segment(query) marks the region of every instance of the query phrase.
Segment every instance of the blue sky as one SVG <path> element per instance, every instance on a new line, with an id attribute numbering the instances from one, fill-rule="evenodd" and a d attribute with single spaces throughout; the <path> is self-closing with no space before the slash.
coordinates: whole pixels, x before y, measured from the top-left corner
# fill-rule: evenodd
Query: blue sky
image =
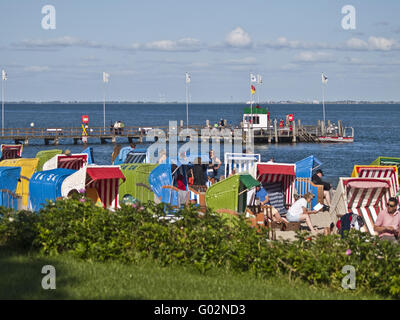
<path id="1" fill-rule="evenodd" d="M 56 1 L 2 0 L 0 4 L 0 68 L 7 70 L 6 101 L 30 100 L 37 101 L 61 100 L 102 101 L 103 95 L 102 71 L 110 73 L 110 81 L 107 85 L 107 100 L 185 101 L 185 71 L 191 74 L 191 101 L 196 102 L 216 102 L 245 101 L 249 99 L 249 73 L 256 73 L 263 75 L 263 84 L 258 90 L 261 100 L 321 100 L 321 71 L 329 77 L 326 95 L 327 100 L 351 99 L 356 100 L 400 100 L 400 20 L 400 0 L 353 0 L 349 1 L 313 0 L 194 1 L 190 0 L 137 1 L 119 0 Z M 56 10 L 56 30 L 44 30 L 40 22 L 44 16 L 41 12 L 44 5 L 53 5 Z M 342 29 L 342 7 L 350 4 L 356 8 L 356 30 Z"/>

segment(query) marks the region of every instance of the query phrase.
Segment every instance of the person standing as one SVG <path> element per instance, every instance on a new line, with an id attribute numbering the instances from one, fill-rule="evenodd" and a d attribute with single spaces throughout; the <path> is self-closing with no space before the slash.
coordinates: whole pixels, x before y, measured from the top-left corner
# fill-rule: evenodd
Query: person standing
<path id="1" fill-rule="evenodd" d="M 213 184 L 218 181 L 217 174 L 218 174 L 218 170 L 220 167 L 222 163 L 220 159 L 216 157 L 213 150 L 210 150 L 209 155 L 209 162 L 207 170 L 208 176 L 209 181 L 210 179 L 211 184 Z"/>

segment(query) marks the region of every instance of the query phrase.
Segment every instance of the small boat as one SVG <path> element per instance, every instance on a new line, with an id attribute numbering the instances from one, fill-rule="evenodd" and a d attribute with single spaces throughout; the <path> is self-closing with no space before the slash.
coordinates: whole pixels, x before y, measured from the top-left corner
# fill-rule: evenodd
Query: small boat
<path id="1" fill-rule="evenodd" d="M 318 138 L 320 142 L 331 143 L 349 143 L 354 142 L 354 137 L 350 137 L 332 136 L 320 136 Z"/>
<path id="2" fill-rule="evenodd" d="M 350 143 L 354 142 L 354 128 L 350 127 L 348 127 L 344 128 L 342 134 L 339 132 L 339 128 L 336 126 L 332 125 L 332 126 L 327 128 L 326 131 L 328 133 L 327 135 L 319 136 L 317 137 L 320 142 L 327 143 Z M 352 134 L 348 135 L 346 133 L 346 129 L 350 129 Z"/>

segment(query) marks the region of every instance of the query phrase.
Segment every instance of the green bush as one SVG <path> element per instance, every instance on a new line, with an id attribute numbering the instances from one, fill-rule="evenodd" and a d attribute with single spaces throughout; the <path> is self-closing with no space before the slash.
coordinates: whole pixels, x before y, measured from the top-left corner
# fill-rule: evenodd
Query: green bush
<path id="1" fill-rule="evenodd" d="M 57 200 L 49 204 L 36 214 L 23 211 L 16 213 L 0 208 L 0 245 L 18 248 L 35 248 L 46 254 L 53 255 L 65 252 L 83 259 L 101 261 L 113 260 L 132 263 L 149 258 L 161 265 L 178 264 L 196 267 L 202 273 L 213 268 L 225 268 L 233 272 L 249 272 L 265 278 L 285 273 L 292 279 L 301 279 L 314 286 L 324 286 L 340 289 L 344 275 L 341 270 L 346 265 L 353 265 L 356 271 L 356 288 L 371 290 L 381 294 L 398 298 L 400 293 L 400 246 L 387 241 L 381 241 L 367 234 L 353 231 L 343 240 L 338 235 L 322 236 L 309 240 L 305 233 L 298 233 L 297 241 L 271 241 L 267 239 L 267 232 L 261 233 L 250 227 L 243 218 L 235 219 L 233 223 L 212 212 L 200 216 L 194 207 L 187 207 L 175 213 L 177 220 L 173 222 L 165 219 L 167 212 L 172 212 L 171 208 L 162 204 L 156 205 L 152 202 L 142 205 L 124 206 L 115 213 L 96 206 L 90 201 L 82 199 Z"/>

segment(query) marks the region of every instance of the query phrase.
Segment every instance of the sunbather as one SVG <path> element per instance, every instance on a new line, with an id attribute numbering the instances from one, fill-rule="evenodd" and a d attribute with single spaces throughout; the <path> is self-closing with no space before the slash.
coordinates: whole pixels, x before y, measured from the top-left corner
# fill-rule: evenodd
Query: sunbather
<path id="1" fill-rule="evenodd" d="M 332 187 L 333 186 L 329 183 L 322 180 L 323 173 L 321 169 L 318 169 L 314 175 L 312 177 L 312 182 L 317 185 L 323 185 L 324 194 L 324 198 L 327 206 L 330 206 L 331 202 L 330 195 L 330 191 Z"/>
<path id="2" fill-rule="evenodd" d="M 386 209 L 382 210 L 379 214 L 374 227 L 374 231 L 378 232 L 380 238 L 391 241 L 396 242 L 400 231 L 400 216 L 398 208 L 398 202 L 395 197 L 391 197 L 388 201 Z"/>
<path id="3" fill-rule="evenodd" d="M 313 227 L 311 220 L 309 215 L 317 213 L 317 211 L 313 210 L 311 211 L 307 209 L 307 204 L 311 202 L 314 197 L 314 195 L 310 192 L 308 192 L 301 198 L 294 202 L 292 206 L 290 207 L 286 216 L 287 220 L 290 222 L 298 222 L 305 221 L 307 225 L 313 234 L 316 234 L 317 232 Z"/>

